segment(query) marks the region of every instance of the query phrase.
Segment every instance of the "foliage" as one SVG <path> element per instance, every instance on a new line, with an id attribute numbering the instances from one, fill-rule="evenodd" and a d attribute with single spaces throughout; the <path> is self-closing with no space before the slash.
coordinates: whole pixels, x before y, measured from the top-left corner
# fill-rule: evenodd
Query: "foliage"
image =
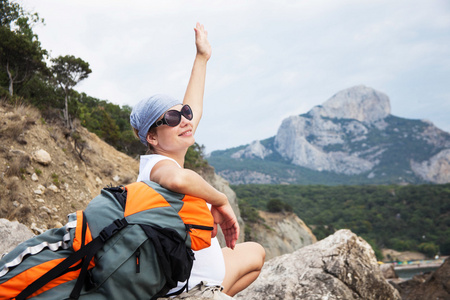
<path id="1" fill-rule="evenodd" d="M 69 117 L 69 108 L 68 104 L 69 96 L 71 89 L 82 80 L 87 78 L 92 71 L 89 67 L 89 63 L 85 62 L 81 58 L 77 58 L 71 55 L 67 55 L 65 56 L 60 56 L 56 58 L 52 59 L 53 66 L 52 64 L 51 72 L 53 73 L 54 79 L 60 86 L 64 92 L 65 98 L 65 103 L 64 116 L 66 123 L 66 128 L 71 128 Z"/>
<path id="2" fill-rule="evenodd" d="M 185 163 L 184 167 L 189 169 L 196 170 L 201 169 L 207 166 L 209 166 L 207 161 L 204 158 L 204 146 L 202 145 L 198 145 L 197 143 L 193 143 L 195 144 L 190 147 L 189 147 L 185 157 Z"/>
<path id="3" fill-rule="evenodd" d="M 414 185 L 402 186 L 396 185 L 364 186 L 284 185 L 236 185 L 232 187 L 240 201 L 256 209 L 265 210 L 274 199 L 279 199 L 292 207 L 295 213 L 309 225 L 318 239 L 322 239 L 338 229 L 348 228 L 379 248 L 391 248 L 399 251 L 410 250 L 422 251 L 428 255 L 437 251 L 446 255 L 450 255 L 450 184 L 436 185 Z"/>
<path id="4" fill-rule="evenodd" d="M 291 206 L 283 201 L 282 201 L 278 199 L 273 199 L 269 200 L 266 206 L 268 211 L 271 212 L 275 213 L 287 211 L 288 212 L 292 212 L 293 210 Z"/>
<path id="5" fill-rule="evenodd" d="M 46 68 L 44 58 L 47 54 L 47 51 L 42 49 L 37 37 L 32 31 L 32 27 L 36 24 L 42 22 L 37 13 L 33 14 L 24 11 L 20 5 L 14 2 L 4 0 L 0 0 L 0 63 L 1 67 L 0 74 L 0 84 L 3 89 L 8 90 L 9 95 L 13 96 L 16 89 L 15 85 L 26 83 L 32 76 L 38 72 L 45 72 Z"/>

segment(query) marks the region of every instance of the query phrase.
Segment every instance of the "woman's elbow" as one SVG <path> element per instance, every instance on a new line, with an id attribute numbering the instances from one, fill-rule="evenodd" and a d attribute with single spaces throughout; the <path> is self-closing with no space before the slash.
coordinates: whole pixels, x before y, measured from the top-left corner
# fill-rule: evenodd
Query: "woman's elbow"
<path id="1" fill-rule="evenodd" d="M 188 185 L 188 182 L 183 174 L 174 174 L 164 180 L 162 180 L 162 186 L 172 191 L 179 193 L 185 193 Z"/>

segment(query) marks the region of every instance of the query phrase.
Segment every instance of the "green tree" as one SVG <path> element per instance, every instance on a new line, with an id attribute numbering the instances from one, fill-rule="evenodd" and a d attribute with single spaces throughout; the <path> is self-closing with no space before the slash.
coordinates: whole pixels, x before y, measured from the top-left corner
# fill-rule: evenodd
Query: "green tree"
<path id="1" fill-rule="evenodd" d="M 48 54 L 41 47 L 37 37 L 33 32 L 32 28 L 36 23 L 43 22 L 39 17 L 37 13 L 31 14 L 25 11 L 19 4 L 5 0 L 0 0 L 0 62 L 4 76 L 1 77 L 6 79 L 8 88 L 7 89 L 10 96 L 14 95 L 15 84 L 26 82 L 34 73 L 47 69 L 43 58 Z"/>
<path id="2" fill-rule="evenodd" d="M 89 63 L 85 62 L 81 58 L 77 58 L 71 55 L 64 56 L 60 56 L 52 60 L 53 64 L 51 70 L 57 83 L 58 83 L 64 92 L 65 96 L 65 102 L 64 117 L 66 124 L 67 129 L 72 127 L 69 117 L 69 112 L 68 101 L 69 95 L 73 87 L 82 80 L 88 77 L 88 76 L 92 71 L 89 67 Z"/>

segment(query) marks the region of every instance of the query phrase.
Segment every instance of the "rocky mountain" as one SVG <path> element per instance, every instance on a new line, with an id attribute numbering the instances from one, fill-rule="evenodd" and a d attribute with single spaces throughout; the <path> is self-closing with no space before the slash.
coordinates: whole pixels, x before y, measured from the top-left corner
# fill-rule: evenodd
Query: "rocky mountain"
<path id="1" fill-rule="evenodd" d="M 406 119 L 392 115 L 388 96 L 371 88 L 360 85 L 338 92 L 322 105 L 315 107 L 305 114 L 288 117 L 282 123 L 276 135 L 267 139 L 254 141 L 250 144 L 230 149 L 212 152 L 208 160 L 215 168 L 217 172 L 232 184 L 263 183 L 335 184 L 386 183 L 445 183 L 450 182 L 450 133 L 441 130 L 428 121 Z"/>

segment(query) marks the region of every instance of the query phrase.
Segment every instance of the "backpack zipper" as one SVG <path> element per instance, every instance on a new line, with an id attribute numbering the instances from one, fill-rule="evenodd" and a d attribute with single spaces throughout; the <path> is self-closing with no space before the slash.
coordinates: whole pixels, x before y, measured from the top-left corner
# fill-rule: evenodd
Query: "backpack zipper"
<path id="1" fill-rule="evenodd" d="M 136 251 L 135 255 L 136 259 L 136 273 L 140 273 L 140 250 L 139 247 Z"/>
<path id="2" fill-rule="evenodd" d="M 212 231 L 213 229 L 213 227 L 200 225 L 190 224 L 185 224 L 188 231 L 191 232 L 191 229 L 195 229 L 206 230 Z"/>

